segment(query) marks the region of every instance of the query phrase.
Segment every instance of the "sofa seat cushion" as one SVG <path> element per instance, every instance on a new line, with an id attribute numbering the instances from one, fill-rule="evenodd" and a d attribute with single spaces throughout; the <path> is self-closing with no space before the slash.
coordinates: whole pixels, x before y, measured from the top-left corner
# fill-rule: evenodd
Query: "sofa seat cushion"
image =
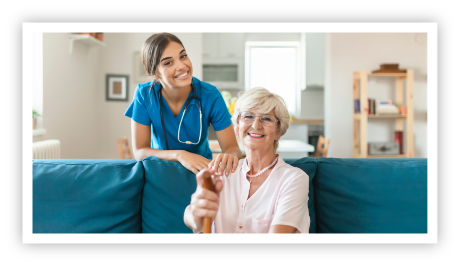
<path id="1" fill-rule="evenodd" d="M 317 233 L 427 233 L 427 159 L 348 159 L 318 158 L 317 173 L 314 180 L 315 185 L 317 228 Z"/>
<path id="2" fill-rule="evenodd" d="M 81 160 L 75 159 L 61 160 L 33 160 L 33 233 L 141 233 L 141 220 L 142 190 L 144 182 L 143 175 L 143 165 L 135 160 Z"/>

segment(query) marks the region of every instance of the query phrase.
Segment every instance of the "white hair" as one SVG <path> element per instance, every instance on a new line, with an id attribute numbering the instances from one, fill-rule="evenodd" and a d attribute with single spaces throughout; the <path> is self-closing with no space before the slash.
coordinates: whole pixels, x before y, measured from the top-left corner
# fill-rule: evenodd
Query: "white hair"
<path id="1" fill-rule="evenodd" d="M 285 102 L 282 97 L 276 94 L 271 92 L 264 88 L 256 87 L 251 89 L 244 92 L 240 92 L 238 95 L 238 99 L 235 104 L 234 111 L 232 118 L 232 121 L 235 127 L 238 126 L 238 117 L 241 112 L 246 111 L 250 109 L 256 109 L 260 113 L 266 114 L 274 109 L 276 118 L 279 120 L 278 128 L 278 132 L 283 136 L 286 132 L 289 127 L 290 115 Z M 274 145 L 275 153 L 278 146 L 278 141 Z"/>

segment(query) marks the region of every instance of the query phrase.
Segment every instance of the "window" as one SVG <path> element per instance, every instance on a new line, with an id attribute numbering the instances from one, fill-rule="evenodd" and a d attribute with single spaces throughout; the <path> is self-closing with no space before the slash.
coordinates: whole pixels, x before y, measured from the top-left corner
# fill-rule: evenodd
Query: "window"
<path id="1" fill-rule="evenodd" d="M 300 42 L 246 42 L 245 71 L 245 86 L 246 90 L 256 87 L 262 87 L 281 96 L 285 101 L 288 109 L 291 114 L 296 115 L 300 115 Z"/>
<path id="2" fill-rule="evenodd" d="M 27 71 L 31 71 L 27 73 L 34 73 L 31 75 L 32 79 L 32 109 L 37 111 L 40 115 L 37 119 L 36 129 L 33 132 L 33 136 L 38 136 L 46 134 L 46 131 L 43 126 L 43 32 L 34 32 L 31 39 L 32 42 L 31 49 L 33 64 L 28 67 Z M 29 110 L 30 106 L 27 111 L 29 117 L 32 110 Z"/>

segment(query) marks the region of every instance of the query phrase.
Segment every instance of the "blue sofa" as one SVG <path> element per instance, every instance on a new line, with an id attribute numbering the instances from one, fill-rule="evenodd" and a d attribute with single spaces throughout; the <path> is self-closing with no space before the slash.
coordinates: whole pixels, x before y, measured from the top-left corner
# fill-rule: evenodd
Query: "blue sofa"
<path id="1" fill-rule="evenodd" d="M 176 162 L 162 161 L 152 156 L 141 161 L 129 160 L 33 160 L 33 233 L 192 233 L 183 222 L 183 212 L 196 188 L 195 175 Z M 285 159 L 286 162 L 305 171 L 310 177 L 309 198 L 308 203 L 311 221 L 310 233 L 427 233 L 427 159 L 358 159 L 314 158 L 306 157 L 299 159 Z"/>

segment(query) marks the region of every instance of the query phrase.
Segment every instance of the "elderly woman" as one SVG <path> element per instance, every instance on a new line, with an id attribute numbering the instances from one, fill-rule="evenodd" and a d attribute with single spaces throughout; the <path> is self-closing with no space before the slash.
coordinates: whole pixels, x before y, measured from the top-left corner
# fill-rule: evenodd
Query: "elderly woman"
<path id="1" fill-rule="evenodd" d="M 246 153 L 246 158 L 240 160 L 236 171 L 227 176 L 222 175 L 220 180 L 215 181 L 215 193 L 202 187 L 204 175 L 215 174 L 218 166 L 214 165 L 208 170 L 203 170 L 197 174 L 197 190 L 192 196 L 191 203 L 186 209 L 184 215 L 184 223 L 196 233 L 202 232 L 204 216 L 213 218 L 213 231 L 217 233 L 309 233 L 310 220 L 308 206 L 309 176 L 301 170 L 286 164 L 276 152 L 280 138 L 288 129 L 290 116 L 282 98 L 262 88 L 254 88 L 243 93 L 236 103 L 232 119 L 236 135 L 242 140 Z"/>

